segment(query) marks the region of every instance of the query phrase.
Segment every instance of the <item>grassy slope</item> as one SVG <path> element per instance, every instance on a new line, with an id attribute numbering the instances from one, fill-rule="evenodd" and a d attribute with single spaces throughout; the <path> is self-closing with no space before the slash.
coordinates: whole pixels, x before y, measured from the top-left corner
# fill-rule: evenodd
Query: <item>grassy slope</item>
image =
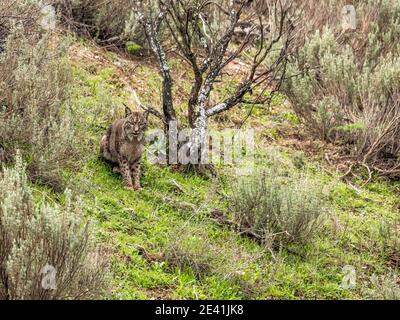
<path id="1" fill-rule="evenodd" d="M 288 250 L 272 253 L 255 243 L 217 225 L 206 216 L 210 208 L 227 208 L 227 201 L 223 195 L 232 193 L 229 169 L 221 168 L 219 178 L 214 180 L 180 174 L 169 169 L 146 164 L 142 192 L 132 192 L 122 188 L 120 176 L 112 173 L 110 166 L 99 159 L 97 155 L 98 141 L 109 123 L 121 114 L 121 102 L 125 101 L 129 103 L 128 94 L 120 80 L 124 73 L 130 75 L 131 84 L 145 101 L 159 102 L 160 79 L 155 68 L 145 61 L 130 62 L 82 43 L 76 43 L 71 50 L 70 60 L 74 71 L 74 100 L 87 132 L 84 145 L 92 154 L 82 165 L 80 172 L 74 173 L 80 185 L 88 206 L 88 212 L 97 222 L 99 229 L 99 238 L 114 247 L 113 267 L 115 274 L 112 298 L 123 299 L 160 298 L 199 299 L 270 298 L 361 298 L 364 283 L 368 284 L 370 274 L 387 272 L 387 252 L 380 233 L 382 222 L 395 219 L 398 214 L 398 185 L 391 186 L 384 182 L 372 184 L 360 194 L 339 181 L 337 177 L 323 173 L 317 159 L 306 159 L 307 166 L 321 179 L 332 186 L 331 199 L 332 207 L 323 229 L 317 237 L 307 247 L 293 246 Z M 295 161 L 298 154 L 290 148 L 279 147 L 283 142 L 279 135 L 283 128 L 297 126 L 295 117 L 281 104 L 272 112 L 257 111 L 257 116 L 250 119 L 248 125 L 256 128 L 260 154 L 267 152 L 266 145 L 275 144 L 287 161 Z M 175 77 L 182 81 L 176 81 L 177 107 L 183 109 L 189 76 L 182 66 L 174 62 L 175 67 L 179 67 Z M 349 264 L 356 268 L 358 285 L 355 290 L 343 290 L 340 286 L 343 276 L 342 267 Z M 246 108 L 235 112 L 229 119 L 219 119 L 229 124 L 242 117 Z M 158 259 L 164 254 L 168 254 L 168 259 Z M 144 256 L 141 248 L 145 248 L 148 254 Z"/>

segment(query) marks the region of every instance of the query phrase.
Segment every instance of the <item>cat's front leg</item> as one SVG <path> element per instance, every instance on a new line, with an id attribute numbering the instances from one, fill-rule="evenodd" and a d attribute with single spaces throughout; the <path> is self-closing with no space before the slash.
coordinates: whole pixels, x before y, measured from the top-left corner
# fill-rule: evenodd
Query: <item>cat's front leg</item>
<path id="1" fill-rule="evenodd" d="M 131 165 L 131 172 L 133 187 L 135 190 L 139 190 L 141 189 L 140 180 L 140 163 L 141 162 L 137 161 L 132 164 Z"/>
<path id="2" fill-rule="evenodd" d="M 130 189 L 133 188 L 132 180 L 129 163 L 128 162 L 126 159 L 122 158 L 120 158 L 119 161 L 119 166 L 120 172 L 123 178 L 123 182 L 125 187 Z"/>

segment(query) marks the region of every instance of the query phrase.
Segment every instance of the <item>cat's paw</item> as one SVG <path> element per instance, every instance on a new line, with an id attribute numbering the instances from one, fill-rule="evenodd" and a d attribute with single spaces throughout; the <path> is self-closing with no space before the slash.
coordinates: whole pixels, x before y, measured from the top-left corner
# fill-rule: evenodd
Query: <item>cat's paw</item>
<path id="1" fill-rule="evenodd" d="M 111 170 L 115 173 L 121 173 L 120 168 L 117 166 L 113 167 L 113 170 Z"/>

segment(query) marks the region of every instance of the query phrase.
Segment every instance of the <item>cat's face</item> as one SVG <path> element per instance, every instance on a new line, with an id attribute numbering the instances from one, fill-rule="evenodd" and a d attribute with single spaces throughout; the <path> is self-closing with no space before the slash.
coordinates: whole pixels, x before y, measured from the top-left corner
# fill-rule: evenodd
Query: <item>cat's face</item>
<path id="1" fill-rule="evenodd" d="M 147 128 L 147 114 L 148 113 L 132 112 L 128 109 L 127 108 L 125 122 L 123 126 L 124 134 L 126 138 L 130 141 L 134 139 L 142 140 L 140 139 L 142 139 Z"/>

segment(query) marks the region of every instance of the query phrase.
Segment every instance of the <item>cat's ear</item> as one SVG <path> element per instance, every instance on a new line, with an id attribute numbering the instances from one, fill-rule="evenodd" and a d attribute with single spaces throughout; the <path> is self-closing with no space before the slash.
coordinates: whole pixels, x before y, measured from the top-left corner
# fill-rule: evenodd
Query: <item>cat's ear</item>
<path id="1" fill-rule="evenodd" d="M 129 117 L 132 113 L 131 109 L 126 105 L 124 103 L 125 109 L 125 117 Z"/>

